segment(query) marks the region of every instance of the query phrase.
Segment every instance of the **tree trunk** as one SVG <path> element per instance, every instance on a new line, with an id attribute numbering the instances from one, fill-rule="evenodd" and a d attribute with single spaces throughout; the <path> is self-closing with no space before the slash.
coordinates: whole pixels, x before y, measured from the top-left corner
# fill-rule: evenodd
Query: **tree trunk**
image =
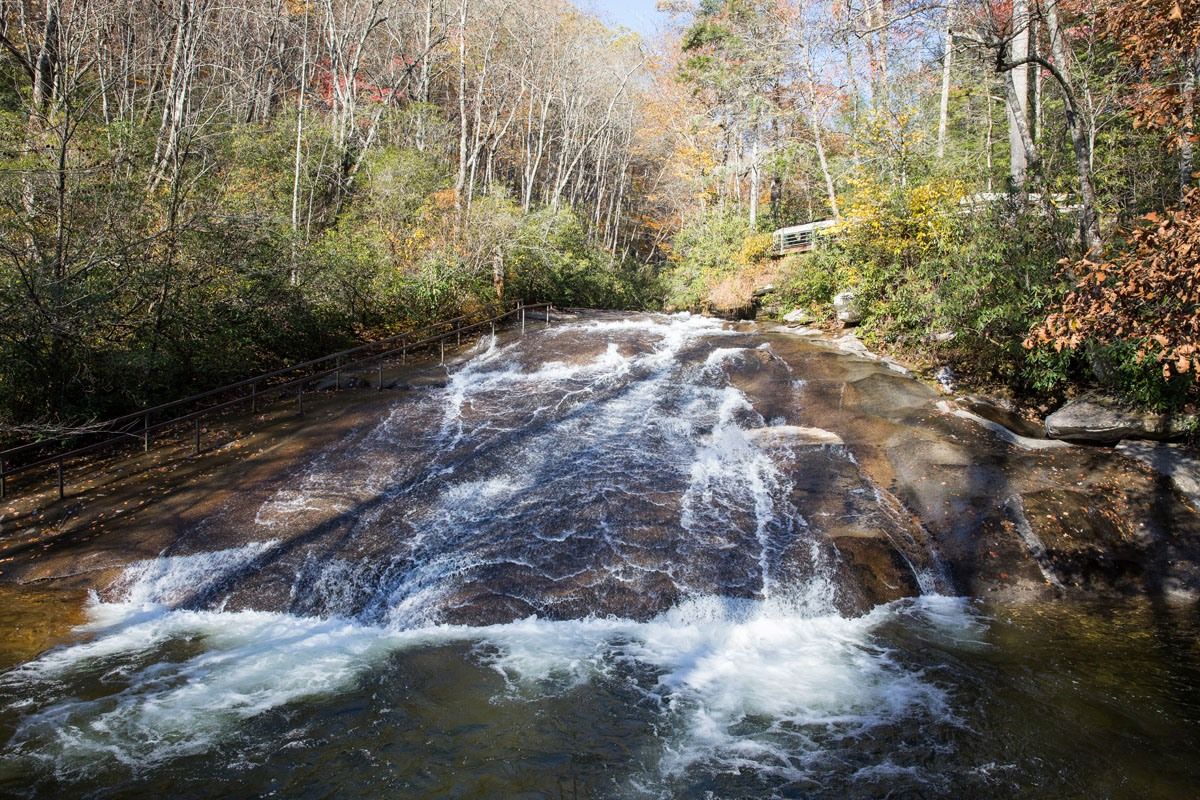
<path id="1" fill-rule="evenodd" d="M 33 104 L 36 109 L 45 110 L 53 96 L 59 55 L 59 26 L 61 9 L 60 0 L 46 0 L 46 15 L 42 39 L 35 65 L 33 80 Z"/>
<path id="2" fill-rule="evenodd" d="M 949 123 L 950 109 L 950 63 L 954 58 L 954 35 L 949 33 L 952 23 L 947 19 L 946 30 L 946 53 L 942 57 L 942 95 L 937 112 L 937 160 L 940 161 L 946 157 L 946 129 Z"/>
<path id="3" fill-rule="evenodd" d="M 498 244 L 493 252 L 492 269 L 492 273 L 493 285 L 499 305 L 503 309 L 505 296 L 505 275 L 503 259 L 503 254 L 500 246 Z"/>
<path id="4" fill-rule="evenodd" d="M 1051 71 L 1062 90 L 1067 107 L 1067 120 L 1076 162 L 1082 206 L 1081 236 L 1084 249 L 1089 252 L 1099 251 L 1102 245 L 1096 197 L 1091 174 L 1091 151 L 1088 139 L 1082 127 L 1076 94 L 1067 79 L 1068 57 L 1064 35 L 1059 26 L 1057 10 L 1057 0 L 1048 0 L 1046 7 L 1046 18 L 1051 49 L 1058 68 Z"/>
<path id="5" fill-rule="evenodd" d="M 1181 94 L 1183 99 L 1182 124 L 1179 139 L 1180 160 L 1179 167 L 1179 181 L 1181 192 L 1194 183 L 1195 162 L 1193 137 L 1196 132 L 1194 124 L 1196 108 L 1196 95 L 1200 88 L 1200 50 L 1196 51 L 1186 68 Z"/>
<path id="6" fill-rule="evenodd" d="M 429 60 L 431 56 L 433 21 L 433 0 L 427 0 L 423 30 L 423 54 L 420 65 L 417 98 L 420 105 L 416 122 L 415 142 L 418 150 L 424 152 L 427 145 L 426 120 L 427 106 L 430 99 L 430 69 Z"/>
<path id="7" fill-rule="evenodd" d="M 758 213 L 761 175 L 759 161 L 759 144 L 756 136 L 751 148 L 749 203 L 749 218 L 751 230 L 756 232 Z"/>
<path id="8" fill-rule="evenodd" d="M 291 215 L 292 237 L 291 260 L 289 274 L 289 281 L 294 287 L 298 282 L 298 275 L 296 265 L 296 254 L 299 236 L 299 218 L 303 130 L 304 99 L 306 87 L 306 70 L 308 55 L 308 15 L 305 11 L 302 45 L 302 54 L 299 66 L 300 70 L 298 87 L 296 112 L 297 116 L 295 137 Z"/>
<path id="9" fill-rule="evenodd" d="M 1016 190 L 1024 190 L 1028 167 L 1035 156 L 1029 146 L 1033 140 L 1029 133 L 1028 98 L 1028 65 L 1024 59 L 1028 59 L 1031 21 L 1028 0 L 1013 0 L 1011 41 L 1008 50 L 1011 61 L 1016 65 L 1010 71 L 1010 81 L 1013 90 L 1006 93 L 1008 104 L 1010 152 L 1010 176 Z"/>
<path id="10" fill-rule="evenodd" d="M 456 207 L 461 216 L 463 205 L 463 193 L 466 185 L 468 165 L 468 124 L 466 102 L 467 76 L 466 51 L 466 42 L 468 11 L 468 0 L 460 0 L 459 20 L 458 75 L 459 142 L 458 169 L 455 183 Z"/>
<path id="11" fill-rule="evenodd" d="M 814 135 L 814 143 L 817 153 L 819 163 L 825 183 L 828 201 L 834 219 L 840 219 L 840 213 L 837 201 L 835 185 L 829 167 L 820 126 L 815 109 L 810 105 L 809 121 Z"/>

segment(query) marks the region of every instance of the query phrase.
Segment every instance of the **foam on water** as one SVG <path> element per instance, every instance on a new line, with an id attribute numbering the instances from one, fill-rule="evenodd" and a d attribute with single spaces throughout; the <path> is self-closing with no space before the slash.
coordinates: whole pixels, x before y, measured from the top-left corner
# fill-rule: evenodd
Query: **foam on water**
<path id="1" fill-rule="evenodd" d="M 307 515 L 343 513 L 365 498 L 390 500 L 357 512 L 334 552 L 312 551 L 293 562 L 292 613 L 225 610 L 223 589 L 283 548 L 274 538 L 227 551 L 160 558 L 131 565 L 112 593 L 94 600 L 81 643 L 55 650 L 1 677 L 22 716 L 9 751 L 50 762 L 62 775 L 85 776 L 115 761 L 137 770 L 219 746 L 260 715 L 322 701 L 348 689 L 399 650 L 466 642 L 468 657 L 504 676 L 510 695 L 556 693 L 594 681 L 619 681 L 621 668 L 652 676 L 637 689 L 659 720 L 655 766 L 633 784 L 654 789 L 694 769 L 724 772 L 747 769 L 795 781 L 842 741 L 909 718 L 952 720 L 945 691 L 889 650 L 879 631 L 892 622 L 916 619 L 956 639 L 977 634 L 972 614 L 961 603 L 930 598 L 893 604 L 854 619 L 837 615 L 830 559 L 790 499 L 792 485 L 779 460 L 797 446 L 838 441 L 834 435 L 763 418 L 724 372 L 763 357 L 750 348 L 719 347 L 697 356 L 689 344 L 733 333 L 711 319 L 684 316 L 588 321 L 540 331 L 548 337 L 572 332 L 614 337 L 590 359 L 523 364 L 521 343 L 502 345 L 490 337 L 469 360 L 451 368 L 447 385 L 404 405 L 337 453 L 325 453 L 290 487 L 265 502 L 256 519 L 264 536 L 278 537 Z M 542 614 L 497 625 L 446 625 L 443 612 L 490 590 Z M 550 619 L 559 602 L 587 608 L 610 589 L 648 595 L 668 581 L 673 607 L 646 601 L 647 613 Z M 807 548 L 807 573 L 780 572 L 780 564 Z M 551 586 L 545 598 L 522 595 L 528 585 Z"/>
<path id="2" fill-rule="evenodd" d="M 501 346 L 494 341 L 451 371 L 447 385 L 416 404 L 428 410 L 429 440 L 414 445 L 413 403 L 407 404 L 337 459 L 319 458 L 295 490 L 279 493 L 258 516 L 273 527 L 314 507 L 306 498 L 315 493 L 333 512 L 348 508 L 346 498 L 386 496 L 391 501 L 356 514 L 355 531 L 395 542 L 383 566 L 376 551 L 363 560 L 340 556 L 309 561 L 304 593 L 320 595 L 320 602 L 296 605 L 408 628 L 438 623 L 462 586 L 489 572 L 506 571 L 560 584 L 593 569 L 594 576 L 580 582 L 663 586 L 662 574 L 683 596 L 706 591 L 712 575 L 631 540 L 630 526 L 677 527 L 676 546 L 690 553 L 745 550 L 753 542 L 754 576 L 734 577 L 748 593 L 768 594 L 781 544 L 804 522 L 785 500 L 789 484 L 770 457 L 746 433 L 765 424 L 741 391 L 731 385 L 721 366 L 749 356 L 751 349 L 725 346 L 699 364 L 680 359 L 685 349 L 698 341 L 734 335 L 717 321 L 687 315 L 592 321 L 539 330 L 539 335 L 587 334 L 587 342 L 606 342 L 600 351 L 571 362 L 528 358 L 528 339 Z M 532 598 L 518 589 L 510 599 L 528 609 L 545 612 L 547 603 L 579 603 L 579 592 Z M 683 499 L 674 520 L 663 518 L 660 498 L 674 492 Z M 401 463 L 396 454 L 405 447 L 427 461 L 415 468 Z M 588 519 L 577 524 L 565 516 L 568 508 L 590 509 Z M 561 549 L 540 546 L 573 540 Z M 389 509 L 404 509 L 401 523 Z"/>
<path id="3" fill-rule="evenodd" d="M 189 611 L 171 608 L 199 573 L 221 578 L 258 551 L 243 549 L 137 563 L 128 570 L 122 599 L 92 604 L 94 639 L 50 652 L 2 677 L 6 689 L 21 689 L 23 719 L 9 747 L 27 757 L 50 761 L 62 777 L 79 778 L 116 761 L 135 771 L 218 745 L 259 714 L 328 697 L 346 689 L 397 650 L 457 642 L 483 645 L 470 657 L 502 674 L 514 694 L 556 692 L 612 676 L 614 669 L 637 664 L 658 676 L 645 696 L 661 717 L 661 757 L 652 775 L 640 776 L 643 783 L 665 782 L 699 765 L 716 770 L 750 768 L 793 781 L 837 742 L 910 717 L 951 720 L 947 695 L 916 669 L 905 667 L 875 635 L 882 625 L 908 615 L 956 639 L 978 636 L 979 625 L 963 602 L 941 598 L 896 603 L 854 620 L 795 607 L 788 602 L 696 597 L 645 623 L 607 617 L 555 622 L 530 618 L 492 627 L 438 626 L 410 629 L 264 612 Z M 90 677 L 104 687 L 86 697 L 71 696 L 63 687 Z"/>

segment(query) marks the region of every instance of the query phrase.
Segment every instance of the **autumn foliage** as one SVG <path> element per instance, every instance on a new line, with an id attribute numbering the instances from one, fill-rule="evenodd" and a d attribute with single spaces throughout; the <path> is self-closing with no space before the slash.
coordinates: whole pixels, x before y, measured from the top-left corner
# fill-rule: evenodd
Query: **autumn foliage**
<path id="1" fill-rule="evenodd" d="M 1070 267 L 1078 283 L 1055 312 L 1033 331 L 1024 344 L 1029 348 L 1047 344 L 1058 350 L 1075 349 L 1088 342 L 1100 344 L 1130 343 L 1136 346 L 1138 361 L 1151 360 L 1161 366 L 1164 381 L 1181 375 L 1200 376 L 1200 189 L 1186 190 L 1178 205 L 1161 214 L 1153 213 L 1144 217 L 1144 224 L 1132 232 L 1128 249 L 1107 259 L 1088 256 Z M 1172 133 L 1175 144 L 1196 140 L 1194 124 L 1200 49 L 1200 0 L 1112 0 L 1102 6 L 1101 23 L 1108 37 L 1118 44 L 1122 58 L 1141 76 L 1131 108 L 1137 126 Z"/>
<path id="2" fill-rule="evenodd" d="M 1200 189 L 1189 190 L 1179 207 L 1161 215 L 1152 213 L 1145 218 L 1146 224 L 1133 232 L 1130 250 L 1108 261 L 1083 260 L 1073 266 L 1079 283 L 1064 301 L 1060 311 L 1051 315 L 1026 341 L 1027 348 L 1046 343 L 1058 350 L 1077 348 L 1088 340 L 1103 343 L 1126 341 L 1138 343 L 1140 359 L 1151 358 L 1162 365 L 1164 380 L 1180 374 L 1200 374 Z"/>
<path id="3" fill-rule="evenodd" d="M 1136 123 L 1150 128 L 1173 129 L 1186 134 L 1192 132 L 1197 86 L 1194 77 L 1197 54 L 1200 49 L 1200 0 L 1111 0 L 1101 5 L 1101 24 L 1106 35 L 1119 46 L 1123 60 L 1141 73 L 1142 83 L 1136 87 L 1137 99 L 1133 109 Z"/>

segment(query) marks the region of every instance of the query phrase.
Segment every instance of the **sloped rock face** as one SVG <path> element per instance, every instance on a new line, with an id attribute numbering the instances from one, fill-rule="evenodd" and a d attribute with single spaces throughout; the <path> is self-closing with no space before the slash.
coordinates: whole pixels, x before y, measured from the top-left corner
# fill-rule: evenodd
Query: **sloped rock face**
<path id="1" fill-rule="evenodd" d="M 1086 443 L 1115 444 L 1124 439 L 1168 440 L 1184 434 L 1189 420 L 1170 415 L 1145 412 L 1124 408 L 1115 400 L 1097 395 L 1088 395 L 1070 402 L 1047 417 L 1045 424 L 1047 435 L 1052 438 Z"/>
<path id="2" fill-rule="evenodd" d="M 1200 592 L 1200 519 L 1179 487 L 1150 468 L 1111 450 L 1022 438 L 990 421 L 957 412 L 937 391 L 866 352 L 846 352 L 840 343 L 692 317 L 599 314 L 531 329 L 438 371 L 442 380 L 396 394 L 374 418 L 286 464 L 264 463 L 264 475 L 168 541 L 156 535 L 154 551 L 173 555 L 271 542 L 195 605 L 276 610 L 409 626 L 430 623 L 498 624 L 527 616 L 568 620 L 598 614 L 647 620 L 693 597 L 757 598 L 801 595 L 826 609 L 856 615 L 893 599 L 927 593 L 1033 598 L 1074 591 Z M 77 576 L 94 552 L 112 567 L 143 532 L 130 528 L 118 539 L 47 546 L 33 558 L 6 564 L 9 577 Z"/>
<path id="3" fill-rule="evenodd" d="M 1019 435 L 1030 438 L 1045 438 L 1044 425 L 1040 425 L 1022 417 L 1012 405 L 1003 401 L 976 395 L 968 395 L 961 398 L 960 402 L 970 411 L 984 418 L 1001 425 Z"/>
<path id="4" fill-rule="evenodd" d="M 1162 443 L 1142 441 L 1123 441 L 1116 447 L 1117 451 L 1148 465 L 1158 474 L 1169 479 L 1177 490 L 1189 497 L 1194 505 L 1200 507 L 1200 452 L 1180 444 Z"/>
<path id="5" fill-rule="evenodd" d="M 953 593 L 1027 599 L 1073 592 L 1194 595 L 1200 588 L 1200 518 L 1183 486 L 1113 451 L 1017 436 L 992 421 L 959 413 L 928 387 L 904 376 L 869 356 L 834 352 L 834 344 L 780 334 L 771 338 L 772 348 L 796 374 L 800 425 L 815 425 L 841 437 L 861 474 L 890 499 L 893 515 L 906 515 L 930 549 Z M 829 532 L 849 563 L 854 561 L 853 547 L 836 529 Z M 1174 453 L 1179 476 L 1185 475 L 1183 453 Z M 870 570 L 864 570 L 859 579 L 871 586 Z M 851 511 L 848 518 L 863 519 L 862 511 Z"/>

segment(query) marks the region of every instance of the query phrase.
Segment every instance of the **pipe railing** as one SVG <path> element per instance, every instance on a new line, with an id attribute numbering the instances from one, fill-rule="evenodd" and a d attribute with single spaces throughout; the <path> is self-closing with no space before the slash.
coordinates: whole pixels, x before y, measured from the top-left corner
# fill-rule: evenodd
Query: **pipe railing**
<path id="1" fill-rule="evenodd" d="M 298 412 L 302 414 L 305 386 L 333 376 L 336 388 L 341 389 L 341 372 L 376 364 L 378 368 L 377 390 L 383 391 L 383 364 L 398 357 L 403 361 L 410 354 L 440 344 L 441 362 L 445 361 L 445 342 L 452 337 L 461 345 L 463 334 L 469 335 L 490 326 L 493 334 L 497 324 L 512 319 L 518 319 L 523 333 L 528 312 L 536 312 L 549 326 L 552 303 L 520 305 L 502 314 L 466 325 L 467 315 L 436 323 L 415 334 L 409 333 L 378 340 L 262 374 L 201 393 L 114 418 L 91 429 L 70 434 L 75 437 L 102 436 L 99 441 L 33 458 L 23 464 L 11 465 L 14 457 L 46 448 L 46 442 L 33 442 L 0 451 L 0 500 L 10 495 L 8 481 L 12 476 L 53 466 L 60 500 L 65 497 L 65 465 L 68 460 L 140 439 L 142 452 L 149 452 L 153 434 L 191 422 L 193 426 L 194 453 L 201 453 L 201 419 L 249 403 L 254 413 L 260 404 L 295 393 Z M 229 399 L 165 419 L 153 421 L 154 416 L 239 390 L 243 393 Z M 291 373 L 332 363 L 334 364 L 282 382 L 278 380 Z M 438 333 L 430 333 L 446 326 L 451 328 Z"/>

